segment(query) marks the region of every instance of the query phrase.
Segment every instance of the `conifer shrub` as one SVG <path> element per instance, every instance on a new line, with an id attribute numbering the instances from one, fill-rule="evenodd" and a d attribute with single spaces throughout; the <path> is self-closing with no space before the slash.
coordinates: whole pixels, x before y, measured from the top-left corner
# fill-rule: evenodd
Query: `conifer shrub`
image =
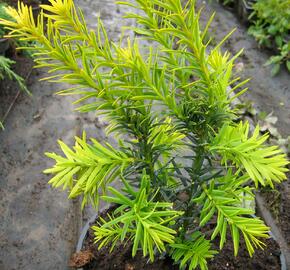
<path id="1" fill-rule="evenodd" d="M 117 205 L 117 209 L 110 214 L 107 219 L 101 219 L 93 228 L 99 248 L 109 245 L 113 249 L 120 242 L 132 241 L 132 257 L 139 249 L 153 262 L 160 253 L 166 253 L 181 267 L 207 269 L 207 261 L 220 251 L 211 249 L 211 241 L 218 237 L 221 251 L 227 239 L 227 231 L 231 232 L 235 256 L 239 252 L 240 238 L 244 238 L 249 254 L 253 255 L 255 248 L 264 248 L 263 239 L 269 238 L 269 229 L 260 218 L 253 216 L 255 210 L 243 206 L 255 199 L 255 191 L 261 186 L 272 187 L 286 178 L 286 157 L 278 147 L 266 145 L 268 134 L 260 135 L 259 126 L 251 130 L 249 123 L 238 121 L 232 101 L 245 92 L 246 81 L 231 77 L 234 62 L 241 52 L 232 57 L 228 52 L 222 52 L 220 48 L 231 32 L 215 47 L 208 38 L 208 28 L 214 17 L 209 18 L 207 25 L 202 28 L 199 23 L 200 11 L 195 11 L 195 0 L 190 0 L 185 4 L 180 0 L 137 0 L 133 2 L 122 1 L 118 4 L 130 6 L 133 11 L 124 17 L 137 20 L 137 26 L 131 27 L 138 37 L 118 42 L 111 41 L 101 20 L 99 20 L 96 32 L 88 28 L 81 10 L 77 9 L 72 0 L 50 0 L 50 5 L 43 5 L 38 20 L 34 21 L 31 9 L 20 3 L 17 10 L 9 8 L 8 12 L 16 21 L 2 19 L 0 23 L 10 29 L 10 36 L 36 42 L 27 49 L 32 50 L 37 68 L 48 68 L 49 75 L 44 79 L 58 83 L 68 83 L 72 86 L 57 93 L 61 95 L 74 95 L 80 112 L 93 112 L 104 115 L 109 123 L 106 131 L 118 137 L 118 147 L 114 147 L 107 142 L 100 142 L 93 138 L 88 140 L 84 131 L 83 137 L 75 137 L 75 144 L 72 148 L 59 140 L 59 146 L 64 154 L 46 153 L 48 157 L 55 161 L 55 165 L 43 172 L 54 175 L 49 182 L 53 187 L 67 190 L 69 198 L 81 198 L 83 207 L 90 202 L 98 210 L 100 200 Z M 142 47 L 140 39 L 151 40 L 150 46 Z M 123 184 L 120 191 L 113 187 L 116 182 Z M 207 231 L 208 223 L 214 223 L 214 230 Z"/>

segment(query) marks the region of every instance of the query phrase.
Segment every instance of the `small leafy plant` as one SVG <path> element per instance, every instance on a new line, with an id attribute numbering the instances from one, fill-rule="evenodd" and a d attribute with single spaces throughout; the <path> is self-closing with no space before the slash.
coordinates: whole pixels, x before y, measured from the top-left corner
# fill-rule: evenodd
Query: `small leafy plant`
<path id="1" fill-rule="evenodd" d="M 290 73 L 290 42 L 289 38 L 290 32 L 290 0 L 258 0 L 253 6 L 253 11 L 250 17 L 252 24 L 249 29 L 249 33 L 258 41 L 260 45 L 270 48 L 276 48 L 278 54 L 273 56 L 267 61 L 266 65 L 272 65 L 272 75 L 275 75 L 279 72 L 281 64 L 286 63 L 287 68 Z"/>
<path id="2" fill-rule="evenodd" d="M 21 90 L 25 90 L 28 94 L 29 92 L 26 86 L 23 78 L 14 72 L 11 68 L 12 64 L 16 62 L 0 54 L 0 80 L 4 79 L 5 75 L 6 77 L 7 75 L 10 80 L 15 80 L 18 84 Z M 8 6 L 4 3 L 0 3 L 0 19 L 4 19 L 8 20 L 12 18 L 7 14 L 7 13 L 4 8 Z M 1 40 L 6 33 L 6 32 L 3 26 L 1 24 L 0 26 L 0 38 Z M 5 129 L 3 125 L 0 120 L 0 129 Z"/>
<path id="3" fill-rule="evenodd" d="M 253 216 L 255 210 L 242 207 L 245 201 L 255 200 L 253 191 L 261 185 L 274 188 L 274 183 L 279 183 L 285 179 L 287 161 L 285 156 L 277 146 L 265 145 L 268 135 L 260 135 L 258 126 L 252 130 L 247 122 L 239 122 L 231 102 L 247 90 L 244 86 L 247 81 L 231 78 L 234 62 L 240 53 L 232 57 L 228 52 L 222 53 L 220 48 L 231 32 L 217 45 L 211 48 L 207 38 L 209 26 L 214 17 L 210 18 L 205 28 L 201 29 L 199 22 L 200 11 L 195 12 L 195 1 L 189 0 L 184 6 L 180 0 L 137 0 L 133 2 L 122 1 L 118 3 L 130 6 L 133 11 L 124 17 L 136 19 L 138 25 L 132 28 L 139 38 L 111 42 L 100 19 L 96 33 L 88 28 L 81 10 L 76 9 L 72 0 L 50 0 L 50 5 L 44 5 L 36 23 L 33 18 L 31 10 L 21 2 L 16 10 L 8 7 L 8 12 L 16 21 L 2 19 L 0 22 L 10 30 L 10 36 L 36 42 L 34 46 L 27 48 L 33 51 L 37 67 L 49 68 L 48 81 L 70 83 L 71 87 L 57 93 L 61 95 L 76 95 L 80 113 L 93 111 L 106 117 L 110 123 L 106 131 L 119 137 L 118 148 L 106 142 L 102 144 L 95 139 L 87 140 L 85 132 L 81 138 L 76 137 L 75 146 L 71 148 L 59 140 L 59 145 L 64 155 L 53 153 L 45 154 L 55 161 L 55 165 L 44 172 L 55 176 L 48 182 L 55 188 L 61 187 L 69 191 L 69 198 L 82 197 L 82 207 L 91 202 L 98 211 L 99 200 L 116 204 L 118 208 L 105 219 L 100 219 L 93 228 L 99 248 L 109 245 L 113 250 L 119 242 L 132 241 L 132 257 L 140 249 L 152 261 L 161 253 L 166 252 L 181 267 L 207 269 L 207 260 L 213 257 L 218 251 L 211 249 L 211 241 L 218 237 L 221 250 L 227 239 L 227 232 L 231 232 L 235 256 L 239 253 L 240 237 L 243 237 L 250 255 L 254 254 L 254 249 L 264 247 L 262 239 L 268 238 L 269 228 L 258 218 Z M 139 39 L 151 40 L 150 46 L 144 47 Z M 121 191 L 114 188 L 114 181 L 122 184 Z M 213 231 L 208 230 L 208 223 L 214 224 Z"/>
<path id="4" fill-rule="evenodd" d="M 27 92 L 28 92 L 24 82 L 24 79 L 18 75 L 11 69 L 11 65 L 15 63 L 16 62 L 4 56 L 5 55 L 0 55 L 0 79 L 3 79 L 5 75 L 9 77 L 9 79 L 14 80 L 16 81 L 21 89 Z M 12 19 L 6 11 L 7 5 L 4 3 L 0 3 L 0 19 L 6 20 L 10 20 Z M 0 39 L 2 39 L 5 35 L 7 31 L 6 31 L 2 25 L 0 25 Z"/>
<path id="5" fill-rule="evenodd" d="M 11 69 L 11 65 L 15 63 L 16 62 L 4 56 L 0 55 L 0 79 L 4 79 L 5 74 L 9 79 L 14 80 L 17 82 L 20 88 L 28 93 L 30 93 L 29 92 L 26 86 L 23 78 L 18 75 Z"/>

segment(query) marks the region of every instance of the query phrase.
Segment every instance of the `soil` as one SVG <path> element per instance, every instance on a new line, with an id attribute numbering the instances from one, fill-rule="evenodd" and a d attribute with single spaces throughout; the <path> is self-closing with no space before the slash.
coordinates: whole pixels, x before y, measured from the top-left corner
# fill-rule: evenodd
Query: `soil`
<path id="1" fill-rule="evenodd" d="M 290 251 L 290 194 L 290 184 L 288 180 L 282 185 L 277 185 L 276 188 L 277 190 L 262 189 L 261 195 L 263 196 L 267 209 L 269 209 L 275 221 L 278 225 L 282 232 L 285 241 Z M 288 178 L 289 180 L 289 175 Z"/>
<path id="2" fill-rule="evenodd" d="M 236 257 L 234 257 L 233 252 L 233 246 L 228 234 L 228 240 L 221 252 L 215 256 L 213 260 L 209 262 L 209 270 L 242 270 L 246 269 L 251 270 L 277 270 L 281 269 L 280 260 L 280 250 L 278 245 L 272 238 L 265 241 L 266 246 L 264 250 L 257 249 L 251 259 L 246 249 L 244 240 L 242 238 L 240 244 L 239 255 Z M 214 248 L 218 249 L 217 244 Z"/>
<path id="3" fill-rule="evenodd" d="M 13 81 L 12 81 L 8 78 L 4 78 L 6 79 L 0 80 L 0 100 L 2 100 L 6 102 L 1 102 L 0 111 L 0 120 L 6 120 L 3 118 L 6 118 L 9 111 L 15 100 L 19 94 L 19 88 L 17 82 Z M 19 56 L 15 55 L 9 58 L 15 61 L 15 63 L 11 67 L 14 72 L 26 80 L 27 80 L 31 73 L 33 67 L 33 63 L 32 59 L 23 56 Z"/>
<path id="4" fill-rule="evenodd" d="M 174 264 L 173 260 L 169 257 L 157 258 L 154 263 L 149 262 L 148 258 L 143 258 L 141 250 L 136 255 L 133 259 L 131 255 L 132 243 L 128 242 L 126 245 L 120 244 L 110 253 L 110 247 L 105 247 L 99 250 L 98 249 L 98 245 L 94 243 L 94 235 L 93 230 L 90 229 L 85 239 L 82 252 L 75 253 L 71 259 L 70 265 L 74 267 L 83 267 L 84 270 L 137 270 L 141 269 L 148 270 L 177 270 L 179 269 L 178 265 Z M 215 256 L 212 260 L 208 261 L 208 266 L 210 270 L 242 270 L 246 269 L 253 270 L 276 270 L 281 269 L 280 260 L 280 250 L 278 244 L 271 238 L 265 241 L 266 246 L 264 250 L 258 249 L 256 251 L 252 258 L 250 258 L 243 239 L 241 239 L 239 253 L 238 257 L 234 257 L 232 241 L 229 232 L 228 232 L 226 244 L 220 253 Z M 219 251 L 219 239 L 215 239 L 212 248 Z M 104 218 L 106 216 L 107 210 L 100 215 Z"/>
<path id="5" fill-rule="evenodd" d="M 153 263 L 148 262 L 149 258 L 143 258 L 141 250 L 140 252 L 139 250 L 134 258 L 131 257 L 132 250 L 131 250 L 133 244 L 129 243 L 125 246 L 119 245 L 111 254 L 108 248 L 104 248 L 98 252 L 97 247 L 92 245 L 89 250 L 93 254 L 91 260 L 88 264 L 84 266 L 84 270 L 137 270 L 141 269 L 148 270 L 177 270 L 180 268 L 176 265 L 173 265 L 172 259 L 166 258 L 157 260 Z"/>
<path id="6" fill-rule="evenodd" d="M 279 208 L 279 212 L 277 222 L 282 230 L 283 235 L 286 240 L 289 249 L 290 247 L 290 186 L 289 179 L 281 188 L 281 192 L 280 190 L 281 196 L 281 203 Z"/>

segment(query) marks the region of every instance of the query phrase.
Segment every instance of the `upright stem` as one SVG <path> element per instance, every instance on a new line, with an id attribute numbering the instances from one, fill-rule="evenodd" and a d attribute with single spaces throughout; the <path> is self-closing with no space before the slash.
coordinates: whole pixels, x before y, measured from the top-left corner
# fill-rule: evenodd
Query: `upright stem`
<path id="1" fill-rule="evenodd" d="M 202 167 L 204 160 L 204 146 L 200 146 L 203 144 L 201 143 L 200 143 L 195 152 L 195 159 L 193 160 L 192 167 L 192 174 L 191 181 L 192 179 L 191 185 L 189 190 L 188 199 L 187 204 L 186 202 L 187 207 L 184 214 L 185 218 L 192 217 L 193 213 L 193 210 L 191 200 L 194 194 L 195 190 L 195 181 L 198 181 L 198 179 L 200 175 L 200 171 Z M 183 223 L 183 236 L 185 236 L 189 226 L 189 219 L 185 219 Z"/>
<path id="2" fill-rule="evenodd" d="M 149 145 L 147 140 L 148 139 L 144 140 L 144 152 L 145 161 L 147 165 L 146 172 L 150 177 L 150 178 L 154 184 L 154 166 L 152 153 L 150 145 Z"/>

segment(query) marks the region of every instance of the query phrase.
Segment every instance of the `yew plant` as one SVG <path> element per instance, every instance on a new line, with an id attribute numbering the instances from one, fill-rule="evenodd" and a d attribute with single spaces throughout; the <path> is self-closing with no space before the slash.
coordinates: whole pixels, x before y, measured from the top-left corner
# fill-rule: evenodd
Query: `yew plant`
<path id="1" fill-rule="evenodd" d="M 228 52 L 222 52 L 220 48 L 228 35 L 216 46 L 212 46 L 208 28 L 214 16 L 210 18 L 207 25 L 202 28 L 199 23 L 200 11 L 195 11 L 195 0 L 190 0 L 185 4 L 180 0 L 147 0 L 123 1 L 118 4 L 130 6 L 133 11 L 124 17 L 136 20 L 137 26 L 132 28 L 137 38 L 111 42 L 100 19 L 95 33 L 88 28 L 81 10 L 77 9 L 72 0 L 50 0 L 50 5 L 43 5 L 38 20 L 34 21 L 31 9 L 20 2 L 17 10 L 8 7 L 8 12 L 14 20 L 0 20 L 10 31 L 9 36 L 28 41 L 34 41 L 32 47 L 26 48 L 32 51 L 37 67 L 49 68 L 47 80 L 58 83 L 69 83 L 72 87 L 57 93 L 61 95 L 75 95 L 79 112 L 93 111 L 106 117 L 109 122 L 107 132 L 117 135 L 119 148 L 113 147 L 108 143 L 86 138 L 86 134 L 75 138 L 75 147 L 70 147 L 59 141 L 63 155 L 52 153 L 45 154 L 55 161 L 55 165 L 44 172 L 54 175 L 49 182 L 55 188 L 61 187 L 68 191 L 69 198 L 82 197 L 82 207 L 91 202 L 98 212 L 99 200 L 117 204 L 116 210 L 93 226 L 95 240 L 99 247 L 108 246 L 112 249 L 121 242 L 132 242 L 132 257 L 140 250 L 153 261 L 161 253 L 165 253 L 183 268 L 193 269 L 198 268 L 207 269 L 207 260 L 213 257 L 218 251 L 211 249 L 211 241 L 217 237 L 222 251 L 229 230 L 237 256 L 242 236 L 251 256 L 256 248 L 263 248 L 263 239 L 268 238 L 269 228 L 258 218 L 254 216 L 254 210 L 243 207 L 247 202 L 255 199 L 254 191 L 260 186 L 268 185 L 272 188 L 286 178 L 286 157 L 277 146 L 269 146 L 265 143 L 269 135 L 260 135 L 258 125 L 253 131 L 247 122 L 239 122 L 231 102 L 247 90 L 243 87 L 247 81 L 232 77 L 232 69 L 239 54 L 232 57 Z M 147 47 L 141 45 L 140 39 L 150 40 Z M 114 187 L 118 181 L 123 187 L 118 190 Z"/>

